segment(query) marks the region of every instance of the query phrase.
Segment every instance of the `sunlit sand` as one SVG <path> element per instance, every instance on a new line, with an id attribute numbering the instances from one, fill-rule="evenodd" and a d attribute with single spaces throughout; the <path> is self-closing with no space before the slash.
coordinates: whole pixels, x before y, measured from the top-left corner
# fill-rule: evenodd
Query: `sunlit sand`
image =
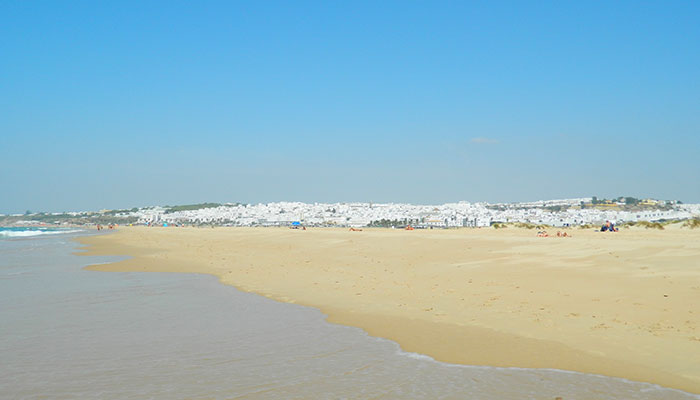
<path id="1" fill-rule="evenodd" d="M 700 231 L 670 226 L 665 230 L 625 229 L 613 234 L 574 229 L 568 231 L 573 237 L 536 237 L 536 231 L 524 229 L 395 230 L 367 228 L 360 232 L 337 229 L 292 230 L 280 228 L 122 228 L 111 234 L 79 239 L 89 246 L 89 254 L 124 254 L 134 258 L 114 264 L 94 266 L 90 269 L 109 271 L 158 271 L 208 273 L 218 276 L 223 283 L 279 300 L 317 307 L 327 314 L 331 322 L 361 327 L 373 335 L 395 340 L 406 350 L 430 355 L 438 360 L 462 364 L 562 369 L 620 377 L 700 393 L 700 310 Z"/>

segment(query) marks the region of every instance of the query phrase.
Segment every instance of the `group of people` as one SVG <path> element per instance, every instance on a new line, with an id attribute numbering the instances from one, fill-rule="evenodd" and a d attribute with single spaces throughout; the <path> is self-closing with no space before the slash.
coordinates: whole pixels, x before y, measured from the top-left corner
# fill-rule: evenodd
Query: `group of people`
<path id="1" fill-rule="evenodd" d="M 600 231 L 603 232 L 609 231 L 610 232 L 618 232 L 618 228 L 616 228 L 614 222 L 612 221 L 606 220 L 605 224 L 601 227 Z"/>
<path id="2" fill-rule="evenodd" d="M 565 231 L 557 231 L 556 236 L 559 237 L 572 237 L 572 235 Z M 549 237 L 549 234 L 546 232 L 548 231 L 538 231 L 537 233 L 537 237 Z"/>
<path id="3" fill-rule="evenodd" d="M 105 229 L 101 224 L 97 224 L 97 230 L 99 231 Z M 108 226 L 108 229 L 114 229 L 115 225 L 110 223 Z"/>

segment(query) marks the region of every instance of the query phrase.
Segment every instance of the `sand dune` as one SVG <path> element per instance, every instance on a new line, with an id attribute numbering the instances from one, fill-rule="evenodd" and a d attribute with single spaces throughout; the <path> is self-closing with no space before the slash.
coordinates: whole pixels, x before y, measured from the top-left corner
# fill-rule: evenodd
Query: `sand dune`
<path id="1" fill-rule="evenodd" d="M 464 364 L 562 369 L 627 378 L 700 393 L 700 236 L 700 231 L 672 228 L 662 231 L 631 229 L 612 234 L 572 229 L 573 238 L 538 238 L 533 231 L 515 228 L 408 231 L 373 228 L 354 233 L 343 229 L 310 229 L 306 231 L 269 228 L 122 228 L 113 234 L 79 239 L 90 246 L 89 254 L 125 254 L 135 257 L 115 264 L 92 266 L 91 270 L 195 272 L 217 275 L 223 283 L 283 301 L 318 307 L 334 322 L 361 327 L 371 334 L 396 340 L 406 350 L 427 354 L 439 360 Z"/>

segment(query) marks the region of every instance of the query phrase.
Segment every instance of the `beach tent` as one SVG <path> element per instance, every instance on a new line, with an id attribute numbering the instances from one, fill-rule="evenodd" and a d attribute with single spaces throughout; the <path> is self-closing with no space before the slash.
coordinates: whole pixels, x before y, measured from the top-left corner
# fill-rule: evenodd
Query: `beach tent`
<path id="1" fill-rule="evenodd" d="M 293 223 L 292 221 L 292 226 L 299 226 L 301 225 L 299 221 L 294 221 Z"/>

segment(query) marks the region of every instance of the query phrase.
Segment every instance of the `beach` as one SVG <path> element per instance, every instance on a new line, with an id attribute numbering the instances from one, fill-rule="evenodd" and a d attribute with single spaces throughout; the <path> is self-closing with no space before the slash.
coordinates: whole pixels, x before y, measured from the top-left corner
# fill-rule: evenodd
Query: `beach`
<path id="1" fill-rule="evenodd" d="M 700 394 L 700 320 L 696 306 L 700 303 L 700 232 L 671 226 L 662 231 L 630 228 L 612 234 L 570 228 L 571 237 L 537 237 L 534 230 L 512 228 L 498 229 L 415 230 L 365 229 L 359 232 L 331 228 L 300 230 L 281 228 L 167 228 L 121 227 L 114 233 L 77 239 L 88 246 L 87 255 L 125 255 L 133 257 L 120 262 L 89 267 L 94 270 L 204 273 L 217 276 L 221 282 L 281 301 L 315 307 L 327 315 L 330 322 L 362 328 L 371 335 L 394 340 L 406 351 L 420 353 L 448 363 L 505 367 L 550 368 L 625 378 Z"/>

